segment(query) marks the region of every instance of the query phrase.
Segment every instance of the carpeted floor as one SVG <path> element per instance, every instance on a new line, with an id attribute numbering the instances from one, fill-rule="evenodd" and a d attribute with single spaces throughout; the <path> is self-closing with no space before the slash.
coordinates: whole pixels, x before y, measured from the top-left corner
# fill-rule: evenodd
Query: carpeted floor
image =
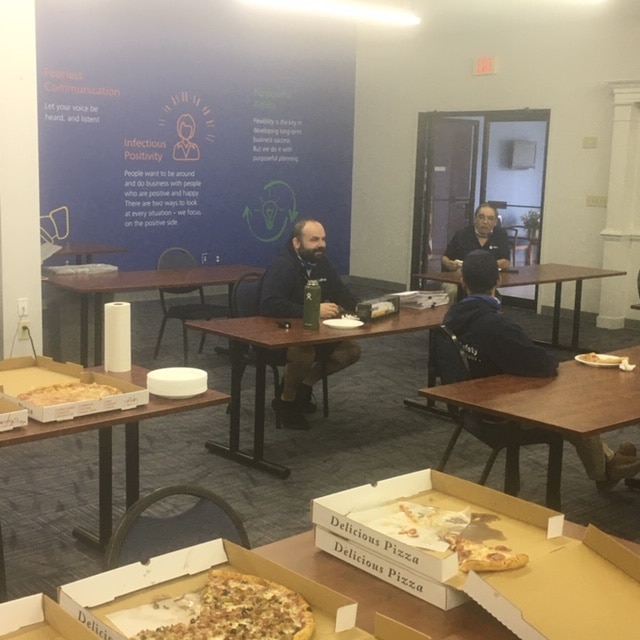
<path id="1" fill-rule="evenodd" d="M 204 448 L 205 439 L 227 439 L 228 418 L 224 406 L 141 423 L 141 494 L 169 484 L 195 483 L 216 491 L 231 503 L 244 521 L 253 548 L 309 529 L 309 500 L 353 486 L 437 465 L 453 425 L 448 420 L 403 406 L 404 397 L 417 397 L 417 389 L 426 384 L 427 333 L 422 332 L 363 341 L 361 362 L 330 380 L 330 417 L 312 416 L 311 432 L 275 430 L 269 409 L 265 457 L 292 468 L 286 481 L 213 455 Z M 0 517 L 4 540 L 10 598 L 43 591 L 54 598 L 56 586 L 101 571 L 101 556 L 75 540 L 70 530 L 80 523 L 94 529 L 97 523 L 97 434 L 93 432 L 0 449 Z M 620 486 L 609 494 L 600 494 L 586 477 L 571 445 L 566 445 L 563 472 L 563 510 L 569 519 L 584 524 L 591 522 L 608 532 L 640 542 L 640 494 Z M 132 312 L 134 362 L 150 368 L 181 365 L 181 331 L 178 323 L 169 323 L 159 359 L 151 358 L 161 316 L 157 301 L 134 302 Z M 214 351 L 223 344 L 208 336 L 203 353 L 196 354 L 198 338 L 192 335 L 190 365 L 208 370 L 210 387 L 229 390 L 229 358 Z M 546 448 L 530 447 L 521 455 L 523 498 L 542 503 L 544 495 Z M 478 478 L 487 454 L 473 438 L 463 436 L 446 471 L 474 481 Z M 582 325 L 582 343 L 603 352 L 639 343 L 640 333 L 630 330 L 608 331 Z M 123 430 L 116 427 L 114 445 L 116 470 L 114 492 L 118 518 L 124 510 L 123 461 Z M 551 320 L 526 311 L 507 309 L 534 337 L 548 338 Z M 248 370 L 244 380 L 243 409 L 243 443 L 248 445 L 251 432 L 253 370 Z M 65 324 L 62 340 L 65 359 L 76 359 L 77 327 L 74 314 Z M 640 444 L 640 429 L 636 426 L 604 436 L 613 447 L 624 438 Z M 504 460 L 501 455 L 489 479 L 489 485 L 500 489 Z M 574 354 L 558 352 L 563 360 Z"/>

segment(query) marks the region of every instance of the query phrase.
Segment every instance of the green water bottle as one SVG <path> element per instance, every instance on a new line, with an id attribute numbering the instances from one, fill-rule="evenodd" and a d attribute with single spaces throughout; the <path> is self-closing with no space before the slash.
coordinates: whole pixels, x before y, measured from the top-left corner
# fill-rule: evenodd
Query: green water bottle
<path id="1" fill-rule="evenodd" d="M 304 290 L 303 315 L 303 325 L 305 329 L 319 330 L 320 320 L 321 288 L 317 280 L 308 280 Z"/>

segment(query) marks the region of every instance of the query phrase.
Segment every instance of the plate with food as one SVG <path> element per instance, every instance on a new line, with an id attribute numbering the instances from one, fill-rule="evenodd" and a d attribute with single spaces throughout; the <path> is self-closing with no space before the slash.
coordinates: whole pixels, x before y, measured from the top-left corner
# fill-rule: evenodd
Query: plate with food
<path id="1" fill-rule="evenodd" d="M 612 355 L 592 352 L 590 353 L 575 355 L 575 360 L 585 365 L 597 367 L 618 367 L 624 360 L 628 360 L 628 358 Z"/>
<path id="2" fill-rule="evenodd" d="M 347 318 L 337 318 L 333 319 L 322 320 L 324 325 L 334 328 L 343 329 L 352 329 L 360 327 L 364 324 L 361 320 L 357 319 Z"/>

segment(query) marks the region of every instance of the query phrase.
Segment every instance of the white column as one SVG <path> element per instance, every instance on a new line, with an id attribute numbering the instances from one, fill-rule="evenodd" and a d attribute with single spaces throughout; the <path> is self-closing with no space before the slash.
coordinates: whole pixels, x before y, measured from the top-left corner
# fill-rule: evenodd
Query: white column
<path id="1" fill-rule="evenodd" d="M 614 100 L 613 130 L 609 180 L 606 227 L 600 232 L 604 242 L 603 255 L 603 268 L 627 271 L 627 276 L 603 279 L 602 283 L 597 326 L 604 328 L 622 328 L 626 317 L 640 316 L 640 312 L 632 312 L 630 305 L 640 301 L 637 285 L 637 276 L 640 269 L 640 81 L 611 83 Z"/>

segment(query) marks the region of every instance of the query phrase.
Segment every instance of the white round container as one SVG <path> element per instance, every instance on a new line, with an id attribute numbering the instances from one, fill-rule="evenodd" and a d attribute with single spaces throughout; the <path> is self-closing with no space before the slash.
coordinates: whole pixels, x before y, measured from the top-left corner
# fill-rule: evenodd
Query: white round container
<path id="1" fill-rule="evenodd" d="M 197 368 L 181 367 L 172 367 L 154 370 L 147 373 L 147 387 L 150 393 L 163 397 L 173 399 L 180 399 L 189 398 L 205 392 L 208 386 L 208 376 L 206 371 Z"/>

